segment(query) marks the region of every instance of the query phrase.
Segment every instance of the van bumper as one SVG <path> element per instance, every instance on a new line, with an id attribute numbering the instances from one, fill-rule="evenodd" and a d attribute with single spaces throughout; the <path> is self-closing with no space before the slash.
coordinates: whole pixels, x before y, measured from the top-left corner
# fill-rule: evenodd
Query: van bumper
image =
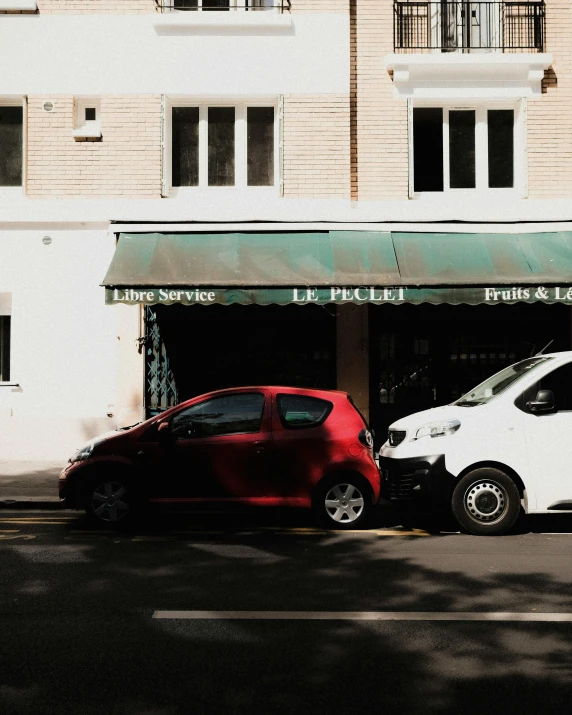
<path id="1" fill-rule="evenodd" d="M 379 463 L 382 476 L 382 496 L 396 505 L 414 504 L 420 508 L 432 511 L 443 511 L 449 507 L 456 478 L 446 470 L 445 455 L 431 455 L 419 457 L 398 459 L 394 458 L 379 457 Z"/>

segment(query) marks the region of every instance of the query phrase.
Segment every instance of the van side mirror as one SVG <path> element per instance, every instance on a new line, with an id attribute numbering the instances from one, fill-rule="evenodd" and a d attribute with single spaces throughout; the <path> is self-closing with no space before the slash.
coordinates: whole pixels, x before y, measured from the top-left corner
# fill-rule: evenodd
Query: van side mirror
<path id="1" fill-rule="evenodd" d="M 555 401 L 553 391 L 549 390 L 539 390 L 534 401 L 530 401 L 526 403 L 527 409 L 532 412 L 549 412 L 555 410 Z"/>

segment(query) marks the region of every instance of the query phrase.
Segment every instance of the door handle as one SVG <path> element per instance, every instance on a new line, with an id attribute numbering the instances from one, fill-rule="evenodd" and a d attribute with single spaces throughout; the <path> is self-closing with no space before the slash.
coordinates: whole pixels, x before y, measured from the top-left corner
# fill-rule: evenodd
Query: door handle
<path id="1" fill-rule="evenodd" d="M 258 454 L 262 453 L 265 449 L 266 445 L 266 443 L 262 441 L 255 441 L 253 444 L 256 453 Z"/>

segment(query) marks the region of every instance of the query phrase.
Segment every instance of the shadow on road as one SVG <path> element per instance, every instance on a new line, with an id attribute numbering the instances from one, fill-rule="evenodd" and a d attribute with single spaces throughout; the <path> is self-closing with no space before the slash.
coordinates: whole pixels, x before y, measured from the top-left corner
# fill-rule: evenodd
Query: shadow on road
<path id="1" fill-rule="evenodd" d="M 220 621 L 162 621 L 151 619 L 155 609 L 221 610 L 416 611 L 571 611 L 570 583 L 558 573 L 558 559 L 568 560 L 572 547 L 564 540 L 548 552 L 546 569 L 532 573 L 526 549 L 509 553 L 506 541 L 525 540 L 537 549 L 541 548 L 529 533 L 484 540 L 459 535 L 392 542 L 316 534 L 312 536 L 225 534 L 203 541 L 142 543 L 110 538 L 96 542 L 3 544 L 0 550 L 0 712 L 4 715 L 176 715 L 201 714 L 336 715 L 418 713 L 457 715 L 567 712 L 572 692 L 572 625 L 549 623 L 443 623 Z M 486 541 L 480 567 L 468 574 L 466 558 Z M 289 524 L 305 525 L 301 515 L 288 511 Z M 241 514 L 233 523 L 243 529 L 248 520 Z M 188 523 L 188 516 L 177 516 L 178 524 Z"/>

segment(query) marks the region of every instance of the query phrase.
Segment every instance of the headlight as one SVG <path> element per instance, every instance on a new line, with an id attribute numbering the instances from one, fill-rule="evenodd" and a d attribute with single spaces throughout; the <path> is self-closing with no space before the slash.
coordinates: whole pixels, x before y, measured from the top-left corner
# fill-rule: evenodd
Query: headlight
<path id="1" fill-rule="evenodd" d="M 430 423 L 423 426 L 418 429 L 413 439 L 416 440 L 427 436 L 431 437 L 446 436 L 454 433 L 461 427 L 461 422 L 456 419 L 450 419 L 442 421 Z"/>
<path id="2" fill-rule="evenodd" d="M 85 460 L 89 458 L 92 455 L 95 445 L 94 443 L 89 443 L 80 449 L 68 460 L 72 463 Z"/>

